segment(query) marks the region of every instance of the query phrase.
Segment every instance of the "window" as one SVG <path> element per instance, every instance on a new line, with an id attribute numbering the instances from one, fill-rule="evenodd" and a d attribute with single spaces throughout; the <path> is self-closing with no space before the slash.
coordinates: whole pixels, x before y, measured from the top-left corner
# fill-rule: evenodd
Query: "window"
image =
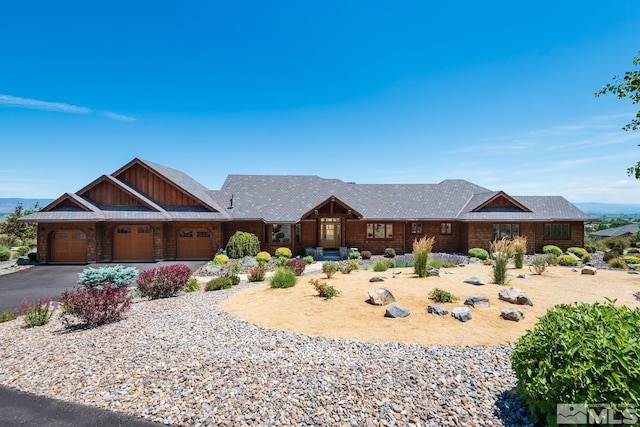
<path id="1" fill-rule="evenodd" d="M 411 233 L 414 234 L 422 234 L 422 223 L 412 223 L 411 226 Z"/>
<path id="2" fill-rule="evenodd" d="M 63 233 L 57 232 L 55 233 L 53 233 L 53 239 L 56 240 L 67 240 L 68 238 L 68 237 L 67 233 Z"/>
<path id="3" fill-rule="evenodd" d="M 387 223 L 367 223 L 366 226 L 366 235 L 368 239 L 393 239 L 393 224 Z"/>
<path id="4" fill-rule="evenodd" d="M 289 243 L 290 241 L 291 228 L 290 224 L 272 224 L 272 243 Z"/>
<path id="5" fill-rule="evenodd" d="M 500 239 L 505 238 L 509 239 L 519 237 L 519 224 L 500 223 L 502 224 L 493 224 L 493 235 L 494 239 Z"/>
<path id="6" fill-rule="evenodd" d="M 544 235 L 545 239 L 570 239 L 570 223 L 544 223 Z"/>
<path id="7" fill-rule="evenodd" d="M 196 234 L 197 238 L 209 238 L 211 237 L 211 233 L 208 231 L 197 231 Z"/>
<path id="8" fill-rule="evenodd" d="M 191 231 L 180 231 L 179 233 L 179 237 L 182 238 L 192 238 L 193 236 L 193 232 Z"/>
<path id="9" fill-rule="evenodd" d="M 451 223 L 447 222 L 448 223 L 441 223 L 440 235 L 441 234 L 452 234 L 452 230 Z"/>
<path id="10" fill-rule="evenodd" d="M 81 232 L 82 233 L 72 233 L 72 240 L 86 240 L 86 234 Z"/>
<path id="11" fill-rule="evenodd" d="M 139 226 L 138 229 L 138 234 L 147 234 L 152 232 L 152 228 L 149 226 Z"/>
<path id="12" fill-rule="evenodd" d="M 120 234 L 131 234 L 132 232 L 132 231 L 131 227 L 127 226 L 121 226 L 117 228 L 117 233 Z"/>

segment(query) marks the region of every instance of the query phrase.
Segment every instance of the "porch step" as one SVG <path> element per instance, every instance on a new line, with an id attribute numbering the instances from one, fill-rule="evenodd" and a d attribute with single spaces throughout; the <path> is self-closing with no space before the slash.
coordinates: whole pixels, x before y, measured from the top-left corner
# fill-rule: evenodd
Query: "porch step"
<path id="1" fill-rule="evenodd" d="M 318 259 L 321 261 L 337 261 L 341 260 L 341 258 L 339 250 L 330 250 L 324 249 L 324 251 L 323 256 Z"/>

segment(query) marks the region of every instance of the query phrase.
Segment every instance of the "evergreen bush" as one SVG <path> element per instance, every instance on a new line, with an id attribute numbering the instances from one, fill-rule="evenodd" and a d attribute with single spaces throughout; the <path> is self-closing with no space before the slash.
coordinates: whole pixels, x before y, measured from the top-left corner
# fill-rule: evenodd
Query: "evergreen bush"
<path id="1" fill-rule="evenodd" d="M 268 253 L 270 252 L 262 251 L 256 255 L 256 259 L 258 263 L 262 262 L 266 264 L 267 263 L 271 260 L 271 255 Z"/>
<path id="2" fill-rule="evenodd" d="M 209 292 L 210 291 L 215 291 L 219 290 L 228 289 L 233 286 L 232 278 L 228 276 L 222 276 L 211 279 L 205 286 L 205 291 Z"/>
<path id="3" fill-rule="evenodd" d="M 543 254 L 552 254 L 556 256 L 557 257 L 561 256 L 563 252 L 562 251 L 558 246 L 552 245 L 547 245 L 543 247 Z"/>
<path id="4" fill-rule="evenodd" d="M 227 255 L 221 254 L 217 254 L 211 262 L 212 265 L 216 265 L 221 267 L 225 267 L 229 261 L 229 257 Z"/>
<path id="5" fill-rule="evenodd" d="M 270 288 L 287 288 L 295 286 L 297 281 L 297 277 L 294 271 L 286 268 L 283 268 L 276 270 L 270 280 Z"/>
<path id="6" fill-rule="evenodd" d="M 306 256 L 302 259 L 308 264 L 312 264 L 314 261 L 313 257 L 311 256 Z"/>
<path id="7" fill-rule="evenodd" d="M 258 237 L 251 233 L 240 231 L 236 231 L 231 237 L 226 246 L 227 255 L 231 258 L 242 258 L 246 256 L 256 256 L 260 250 L 260 243 Z"/>
<path id="8" fill-rule="evenodd" d="M 579 258 L 581 258 L 587 254 L 588 252 L 586 249 L 578 247 L 569 247 L 566 252 L 571 253 L 572 253 L 578 257 Z"/>
<path id="9" fill-rule="evenodd" d="M 287 247 L 280 247 L 276 249 L 275 253 L 276 257 L 280 258 L 284 258 L 288 259 L 292 257 L 292 252 L 290 251 L 292 250 Z"/>
<path id="10" fill-rule="evenodd" d="M 102 289 L 103 286 L 107 284 L 114 288 L 133 286 L 138 275 L 138 270 L 133 267 L 124 267 L 121 265 L 117 265 L 112 267 L 88 268 L 85 269 L 79 274 L 78 285 L 87 289 Z"/>
<path id="11" fill-rule="evenodd" d="M 578 260 L 574 257 L 570 255 L 562 255 L 557 258 L 558 264 L 562 266 L 569 266 L 573 267 L 578 265 Z"/>
<path id="12" fill-rule="evenodd" d="M 8 247 L 2 246 L 0 246 L 0 261 L 8 261 L 11 257 L 11 251 Z"/>
<path id="13" fill-rule="evenodd" d="M 382 261 L 375 261 L 373 265 L 373 271 L 378 272 L 383 272 L 388 270 L 388 266 L 387 266 L 386 262 Z"/>
<path id="14" fill-rule="evenodd" d="M 473 248 L 469 249 L 468 254 L 470 257 L 474 257 L 479 259 L 482 260 L 487 260 L 489 256 L 488 251 L 482 248 Z"/>

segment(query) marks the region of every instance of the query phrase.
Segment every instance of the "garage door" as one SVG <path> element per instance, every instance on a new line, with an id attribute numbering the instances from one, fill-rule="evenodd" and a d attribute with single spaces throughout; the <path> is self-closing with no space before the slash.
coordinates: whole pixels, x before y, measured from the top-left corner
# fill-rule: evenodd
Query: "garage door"
<path id="1" fill-rule="evenodd" d="M 115 228 L 114 243 L 114 260 L 119 261 L 149 261 L 154 259 L 153 240 L 153 235 L 152 228 L 147 225 L 120 225 Z"/>
<path id="2" fill-rule="evenodd" d="M 87 263 L 87 243 L 86 234 L 81 230 L 65 230 L 63 231 L 56 231 L 51 234 L 51 262 L 77 263 Z"/>
<path id="3" fill-rule="evenodd" d="M 185 228 L 178 231 L 177 257 L 183 259 L 212 259 L 214 254 L 213 243 L 213 236 L 209 230 L 202 228 Z"/>

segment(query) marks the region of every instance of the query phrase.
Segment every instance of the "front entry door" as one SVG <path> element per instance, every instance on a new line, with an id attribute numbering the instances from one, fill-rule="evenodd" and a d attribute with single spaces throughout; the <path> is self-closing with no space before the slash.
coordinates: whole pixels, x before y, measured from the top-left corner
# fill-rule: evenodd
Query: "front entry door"
<path id="1" fill-rule="evenodd" d="M 321 218 L 320 223 L 320 233 L 319 246 L 326 248 L 339 248 L 341 245 L 341 218 Z"/>

